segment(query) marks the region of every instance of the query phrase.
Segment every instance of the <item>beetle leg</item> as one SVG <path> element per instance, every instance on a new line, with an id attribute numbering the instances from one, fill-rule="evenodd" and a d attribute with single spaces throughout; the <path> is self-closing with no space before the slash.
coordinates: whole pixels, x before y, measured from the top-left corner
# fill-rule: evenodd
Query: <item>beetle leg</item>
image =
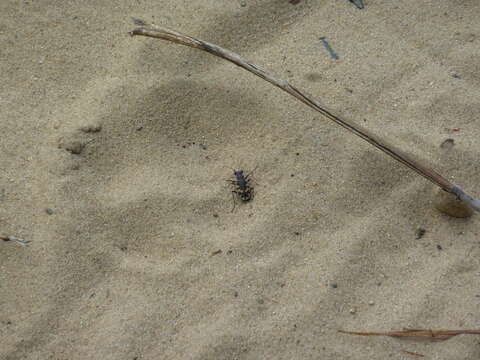
<path id="1" fill-rule="evenodd" d="M 232 190 L 233 209 L 232 207 L 231 213 L 232 212 L 233 212 L 235 208 L 236 203 L 235 202 L 235 195 L 233 195 L 238 193 L 234 190 L 233 192 Z"/>

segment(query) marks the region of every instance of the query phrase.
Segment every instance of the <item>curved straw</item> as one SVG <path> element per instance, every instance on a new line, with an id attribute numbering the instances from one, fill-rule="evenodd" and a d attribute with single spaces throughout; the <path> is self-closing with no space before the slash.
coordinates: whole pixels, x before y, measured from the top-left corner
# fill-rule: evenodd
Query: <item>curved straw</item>
<path id="1" fill-rule="evenodd" d="M 475 199 L 458 186 L 450 182 L 434 170 L 420 163 L 409 155 L 398 149 L 383 139 L 381 139 L 362 126 L 338 116 L 318 103 L 284 80 L 274 78 L 271 74 L 268 73 L 234 53 L 217 45 L 189 36 L 182 34 L 170 29 L 147 23 L 143 20 L 133 19 L 135 24 L 141 26 L 130 32 L 131 37 L 137 35 L 158 38 L 205 51 L 231 62 L 238 66 L 243 68 L 276 86 L 293 96 L 305 104 L 331 120 L 362 138 L 376 147 L 446 191 L 455 195 L 464 203 L 476 210 L 480 212 L 480 200 Z"/>

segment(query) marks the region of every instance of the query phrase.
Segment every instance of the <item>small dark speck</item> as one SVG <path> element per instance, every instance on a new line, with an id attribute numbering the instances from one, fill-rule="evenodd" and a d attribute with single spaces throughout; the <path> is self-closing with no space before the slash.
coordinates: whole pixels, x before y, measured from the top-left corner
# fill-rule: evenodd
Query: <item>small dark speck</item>
<path id="1" fill-rule="evenodd" d="M 292 174 L 289 176 L 293 177 L 296 175 Z"/>
<path id="2" fill-rule="evenodd" d="M 143 128 L 143 126 L 138 126 L 137 128 L 136 126 L 136 131 L 141 131 Z"/>
<path id="3" fill-rule="evenodd" d="M 440 244 L 436 244 L 438 245 L 436 246 L 438 250 L 442 250 L 443 249 L 441 245 Z"/>
<path id="4" fill-rule="evenodd" d="M 299 234 L 300 236 L 300 232 L 297 231 L 293 233 L 298 236 Z"/>
<path id="5" fill-rule="evenodd" d="M 121 246 L 120 249 L 122 251 L 127 251 L 128 247 L 127 249 L 127 246 Z"/>
<path id="6" fill-rule="evenodd" d="M 227 256 L 228 255 L 232 254 L 233 251 L 232 250 L 228 250 L 227 252 Z"/>
<path id="7" fill-rule="evenodd" d="M 349 88 L 345 88 L 346 91 L 350 93 L 353 93 L 353 90 Z"/>
<path id="8" fill-rule="evenodd" d="M 301 154 L 298 152 L 297 151 L 296 156 L 299 156 Z"/>
<path id="9" fill-rule="evenodd" d="M 425 235 L 426 231 L 424 228 L 418 228 L 415 233 L 416 239 L 420 239 Z"/>
<path id="10" fill-rule="evenodd" d="M 239 295 L 238 291 L 235 291 L 234 293 L 234 297 L 238 297 Z"/>
<path id="11" fill-rule="evenodd" d="M 211 255 L 214 256 L 212 255 L 217 255 L 222 253 L 222 251 L 223 250 L 219 249 L 213 252 L 212 253 Z"/>
<path id="12" fill-rule="evenodd" d="M 45 211 L 48 215 L 52 215 L 54 212 L 54 210 L 50 208 L 46 208 L 48 209 L 45 209 Z"/>
<path id="13" fill-rule="evenodd" d="M 214 212 L 213 217 L 218 218 L 219 216 L 216 212 L 215 214 Z"/>
<path id="14" fill-rule="evenodd" d="M 182 149 L 183 147 L 185 150 L 186 146 L 187 145 L 182 145 Z"/>
<path id="15" fill-rule="evenodd" d="M 203 150 L 207 150 L 207 146 L 203 144 L 199 144 L 199 145 Z"/>
<path id="16" fill-rule="evenodd" d="M 331 286 L 331 287 L 335 289 L 339 286 L 335 283 L 332 283 Z"/>
<path id="17" fill-rule="evenodd" d="M 453 73 L 452 76 L 453 77 L 457 79 L 460 79 L 461 78 L 460 75 L 456 74 L 458 73 Z"/>
<path id="18" fill-rule="evenodd" d="M 12 323 L 9 319 L 6 323 L 7 325 L 11 325 Z"/>

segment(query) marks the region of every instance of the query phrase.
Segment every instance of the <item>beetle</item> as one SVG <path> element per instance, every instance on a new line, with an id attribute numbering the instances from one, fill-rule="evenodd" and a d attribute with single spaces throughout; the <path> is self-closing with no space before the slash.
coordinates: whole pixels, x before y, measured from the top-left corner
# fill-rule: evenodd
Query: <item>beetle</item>
<path id="1" fill-rule="evenodd" d="M 257 169 L 255 169 L 246 175 L 245 175 L 243 170 L 239 169 L 240 170 L 232 170 L 236 180 L 227 180 L 235 186 L 235 190 L 232 190 L 232 194 L 234 205 L 231 211 L 232 213 L 235 208 L 235 199 L 234 194 L 238 195 L 243 202 L 248 202 L 252 200 L 254 196 L 254 189 L 252 185 L 251 186 L 251 181 L 250 177 L 252 173 Z"/>

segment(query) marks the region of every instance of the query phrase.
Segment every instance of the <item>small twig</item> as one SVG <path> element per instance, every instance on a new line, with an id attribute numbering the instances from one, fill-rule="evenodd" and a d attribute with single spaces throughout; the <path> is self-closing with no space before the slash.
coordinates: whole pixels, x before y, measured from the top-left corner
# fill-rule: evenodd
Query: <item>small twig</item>
<path id="1" fill-rule="evenodd" d="M 9 241 L 17 242 L 17 243 L 22 245 L 24 246 L 31 242 L 30 240 L 25 240 L 18 238 L 14 236 L 0 236 L 0 239 L 6 242 Z"/>
<path id="2" fill-rule="evenodd" d="M 170 29 L 154 25 L 138 19 L 133 19 L 135 24 L 141 26 L 128 33 L 132 36 L 137 35 L 156 38 L 169 41 L 194 48 L 202 50 L 229 61 L 241 67 L 267 81 L 283 90 L 326 117 L 355 134 L 419 174 L 446 191 L 455 195 L 463 202 L 474 209 L 480 212 L 480 200 L 475 199 L 458 186 L 449 181 L 434 170 L 413 159 L 411 156 L 398 149 L 385 140 L 372 133 L 362 126 L 351 121 L 340 117 L 303 93 L 298 89 L 291 85 L 285 80 L 277 79 L 270 74 L 244 59 L 237 54 L 214 44 L 182 34 Z"/>
<path id="3" fill-rule="evenodd" d="M 480 335 L 480 330 L 442 330 L 420 329 L 406 329 L 402 330 L 379 332 L 362 332 L 350 331 L 338 330 L 338 332 L 346 334 L 358 335 L 363 336 L 385 336 L 405 338 L 421 338 L 435 340 L 446 340 L 458 335 L 467 334 L 476 335 Z"/>

